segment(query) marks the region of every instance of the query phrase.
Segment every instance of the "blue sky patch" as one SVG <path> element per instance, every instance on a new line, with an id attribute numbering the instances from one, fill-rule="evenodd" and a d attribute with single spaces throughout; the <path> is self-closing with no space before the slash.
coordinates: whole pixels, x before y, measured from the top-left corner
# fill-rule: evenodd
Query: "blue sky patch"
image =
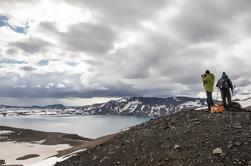
<path id="1" fill-rule="evenodd" d="M 0 15 L 0 27 L 5 26 L 9 23 L 7 23 L 8 21 L 8 17 Z"/>
<path id="2" fill-rule="evenodd" d="M 24 64 L 27 62 L 23 61 L 15 60 L 11 59 L 3 58 L 5 59 L 0 59 L 0 64 Z"/>
<path id="3" fill-rule="evenodd" d="M 38 64 L 42 66 L 48 65 L 49 64 L 49 60 L 44 59 L 44 60 L 39 61 Z"/>
<path id="4" fill-rule="evenodd" d="M 65 63 L 70 66 L 74 66 L 72 67 L 77 66 L 77 63 L 73 62 L 66 61 L 68 62 Z"/>
<path id="5" fill-rule="evenodd" d="M 9 24 L 9 21 L 8 23 L 9 18 L 6 16 L 0 15 L 0 27 L 7 26 L 12 30 L 17 33 L 20 33 L 27 34 L 27 30 L 29 29 L 28 22 L 29 21 L 27 21 L 25 26 L 18 26 Z"/>

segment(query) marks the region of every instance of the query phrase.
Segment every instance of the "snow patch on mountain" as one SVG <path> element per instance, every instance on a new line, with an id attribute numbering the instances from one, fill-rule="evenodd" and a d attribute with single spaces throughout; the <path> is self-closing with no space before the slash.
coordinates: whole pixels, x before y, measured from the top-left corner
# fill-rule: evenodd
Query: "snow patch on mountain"
<path id="1" fill-rule="evenodd" d="M 117 100 L 112 100 L 108 102 L 104 103 L 84 106 L 78 107 L 69 107 L 58 104 L 50 106 L 38 107 L 39 106 L 27 107 L 3 106 L 5 105 L 0 106 L 0 115 L 4 116 L 27 115 L 87 115 L 119 115 L 142 116 L 159 116 L 168 115 L 182 110 L 191 109 L 195 109 L 199 107 L 203 107 L 206 106 L 206 101 L 205 99 L 186 97 L 179 96 L 179 97 L 160 98 L 150 97 L 128 97 Z"/>

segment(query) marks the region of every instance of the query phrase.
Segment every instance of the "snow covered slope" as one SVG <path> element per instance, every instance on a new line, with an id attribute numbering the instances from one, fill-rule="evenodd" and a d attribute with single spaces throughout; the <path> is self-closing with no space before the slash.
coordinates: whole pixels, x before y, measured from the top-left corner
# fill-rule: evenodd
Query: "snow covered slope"
<path id="1" fill-rule="evenodd" d="M 37 106 L 27 107 L 8 106 L 4 105 L 0 105 L 0 116 L 13 116 L 17 115 L 21 116 L 28 115 L 120 115 L 143 116 L 161 116 L 166 115 L 177 112 L 183 110 L 200 108 L 206 106 L 206 101 L 205 99 L 186 97 L 172 97 L 166 98 L 144 97 L 128 97 L 117 100 L 113 100 L 106 103 L 90 105 L 78 107 L 71 107 L 58 104 L 54 105 L 50 105 L 42 107 Z"/>
<path id="2" fill-rule="evenodd" d="M 192 109 L 202 107 L 206 105 L 206 100 L 204 99 L 185 97 L 173 97 L 165 98 L 143 97 L 129 97 L 127 98 L 122 98 L 124 99 L 110 101 L 106 103 L 102 104 L 97 104 L 89 106 L 85 106 L 81 107 L 82 113 L 86 115 L 102 115 L 107 114 L 118 115 L 122 115 L 145 116 L 161 116 L 166 115 L 187 109 Z"/>

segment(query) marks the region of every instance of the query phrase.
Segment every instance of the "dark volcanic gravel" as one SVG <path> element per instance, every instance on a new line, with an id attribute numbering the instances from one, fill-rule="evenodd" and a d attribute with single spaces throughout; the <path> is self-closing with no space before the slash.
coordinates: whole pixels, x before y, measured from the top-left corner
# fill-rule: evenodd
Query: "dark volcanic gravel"
<path id="1" fill-rule="evenodd" d="M 128 166 L 134 165 L 145 166 L 162 166 L 166 165 L 181 166 L 193 165 L 204 166 L 228 166 L 235 165 L 242 166 L 244 165 L 251 166 L 251 125 L 250 112 L 237 112 L 211 113 L 203 111 L 198 111 L 192 110 L 190 111 L 182 112 L 169 116 L 161 117 L 136 126 L 126 131 L 119 134 L 107 142 L 79 154 L 63 162 L 55 164 L 58 166 Z"/>

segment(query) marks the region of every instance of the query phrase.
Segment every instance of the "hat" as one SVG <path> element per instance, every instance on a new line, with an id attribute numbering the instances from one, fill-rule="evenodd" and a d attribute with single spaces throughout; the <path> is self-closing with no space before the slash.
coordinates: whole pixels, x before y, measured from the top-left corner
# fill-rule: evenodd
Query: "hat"
<path id="1" fill-rule="evenodd" d="M 206 69 L 205 74 L 210 74 L 210 72 L 211 71 L 207 70 Z"/>
<path id="2" fill-rule="evenodd" d="M 222 77 L 226 77 L 225 78 L 229 76 L 224 72 L 222 74 Z"/>

